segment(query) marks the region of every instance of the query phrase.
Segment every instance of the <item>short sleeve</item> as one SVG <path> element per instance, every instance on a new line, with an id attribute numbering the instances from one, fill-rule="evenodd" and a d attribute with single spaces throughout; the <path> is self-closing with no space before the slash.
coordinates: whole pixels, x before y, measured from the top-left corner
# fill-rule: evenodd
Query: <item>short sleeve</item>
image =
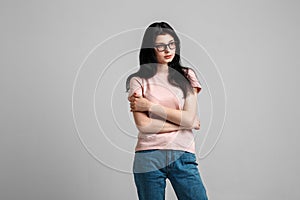
<path id="1" fill-rule="evenodd" d="M 197 88 L 197 93 L 199 93 L 201 91 L 202 87 L 200 83 L 197 78 L 195 73 L 194 70 L 193 70 L 189 68 L 187 72 L 187 75 L 191 83 L 192 87 Z"/>
<path id="2" fill-rule="evenodd" d="M 138 77 L 132 77 L 130 80 L 130 86 L 128 94 L 128 97 L 132 96 L 135 93 L 140 96 L 143 96 L 143 90 L 142 79 Z"/>

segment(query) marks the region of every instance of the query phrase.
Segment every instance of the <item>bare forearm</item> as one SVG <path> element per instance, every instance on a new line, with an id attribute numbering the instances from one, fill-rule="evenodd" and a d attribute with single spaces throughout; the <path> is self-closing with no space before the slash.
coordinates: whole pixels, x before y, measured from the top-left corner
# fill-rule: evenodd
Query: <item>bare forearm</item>
<path id="1" fill-rule="evenodd" d="M 153 104 L 150 108 L 149 111 L 154 114 L 166 120 L 168 120 L 182 127 L 188 128 L 192 128 L 193 122 L 197 119 L 196 112 L 192 111 L 179 110 L 173 109 L 157 104 Z"/>
<path id="2" fill-rule="evenodd" d="M 175 131 L 182 129 L 184 129 L 184 127 L 180 127 L 179 125 L 166 121 L 159 119 L 148 118 L 147 122 L 145 122 L 142 124 L 137 126 L 140 131 L 144 133 L 161 133 Z"/>
<path id="3" fill-rule="evenodd" d="M 144 133 L 160 133 L 174 131 L 180 130 L 182 129 L 186 129 L 186 128 L 165 120 L 163 119 L 150 118 L 145 112 L 133 112 L 134 117 L 136 126 L 139 130 L 140 131 Z"/>
<path id="4" fill-rule="evenodd" d="M 156 123 L 166 123 L 163 121 L 168 121 L 177 125 L 183 129 L 189 129 L 198 128 L 197 106 L 197 98 L 196 93 L 191 94 L 186 97 L 184 105 L 181 110 L 177 109 L 170 108 L 151 102 L 145 98 L 138 96 L 133 96 L 128 99 L 131 103 L 131 111 L 134 112 L 135 120 L 137 125 L 143 124 L 144 126 L 146 122 L 147 126 L 152 123 L 154 129 L 157 130 L 157 127 L 161 128 L 164 126 L 161 124 L 157 125 Z M 162 120 L 162 122 L 153 122 L 149 123 L 149 117 L 144 112 L 150 112 L 150 113 L 160 117 Z M 169 125 L 172 126 L 172 124 Z M 170 124 L 165 124 L 168 125 Z"/>
<path id="5" fill-rule="evenodd" d="M 171 108 L 166 107 L 159 104 L 155 104 L 151 102 L 149 102 L 148 106 L 148 110 L 152 113 L 157 115 L 164 119 L 168 120 L 176 124 L 184 127 L 191 128 L 196 120 L 197 120 L 197 95 L 195 87 L 194 89 L 194 94 L 190 94 L 185 98 L 185 102 L 182 110 L 179 110 Z"/>

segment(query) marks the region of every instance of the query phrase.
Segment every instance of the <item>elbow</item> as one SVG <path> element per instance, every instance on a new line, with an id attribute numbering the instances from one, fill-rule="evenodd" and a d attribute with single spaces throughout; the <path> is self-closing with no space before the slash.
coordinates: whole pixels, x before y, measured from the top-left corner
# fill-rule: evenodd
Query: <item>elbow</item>
<path id="1" fill-rule="evenodd" d="M 192 129 L 193 127 L 193 123 L 195 123 L 191 120 L 185 120 L 182 122 L 182 126 L 188 128 Z"/>
<path id="2" fill-rule="evenodd" d="M 147 134 L 156 133 L 154 131 L 144 126 L 137 126 L 137 128 L 139 131 L 139 132 Z"/>
<path id="3" fill-rule="evenodd" d="M 144 123 L 140 122 L 136 122 L 136 127 L 140 132 L 144 132 L 145 131 L 145 127 Z"/>
<path id="4" fill-rule="evenodd" d="M 161 132 L 162 127 L 163 129 L 162 125 L 159 124 L 159 125 L 151 120 L 149 121 L 143 121 L 142 123 L 142 121 L 138 124 L 136 126 L 138 130 L 142 133 L 151 134 L 153 134 Z"/>
<path id="5" fill-rule="evenodd" d="M 181 125 L 184 127 L 191 129 L 193 129 L 195 123 L 196 117 L 185 117 L 187 118 L 183 119 Z"/>
<path id="6" fill-rule="evenodd" d="M 149 131 L 148 128 L 149 130 L 148 126 L 149 122 L 149 118 L 139 114 L 138 116 L 137 113 L 134 113 L 135 124 L 137 129 L 138 129 L 139 132 L 143 132 L 144 133 Z"/>
<path id="7" fill-rule="evenodd" d="M 154 131 L 151 131 L 151 128 L 150 130 L 148 124 L 144 122 L 139 122 L 141 123 L 136 124 L 136 126 L 139 131 L 139 132 L 146 133 L 151 133 Z"/>
<path id="8" fill-rule="evenodd" d="M 140 125 L 136 125 L 137 128 L 139 132 L 145 133 L 146 132 L 146 128 L 144 126 Z"/>

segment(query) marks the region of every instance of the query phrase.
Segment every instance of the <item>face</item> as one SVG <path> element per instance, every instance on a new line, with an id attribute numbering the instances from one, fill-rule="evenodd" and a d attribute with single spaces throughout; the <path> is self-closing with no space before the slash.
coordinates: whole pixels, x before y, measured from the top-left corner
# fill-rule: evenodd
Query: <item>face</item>
<path id="1" fill-rule="evenodd" d="M 164 34 L 166 35 L 159 35 L 156 37 L 155 44 L 155 52 L 158 63 L 162 64 L 166 64 L 172 61 L 175 55 L 176 46 L 174 38 L 169 34 Z"/>

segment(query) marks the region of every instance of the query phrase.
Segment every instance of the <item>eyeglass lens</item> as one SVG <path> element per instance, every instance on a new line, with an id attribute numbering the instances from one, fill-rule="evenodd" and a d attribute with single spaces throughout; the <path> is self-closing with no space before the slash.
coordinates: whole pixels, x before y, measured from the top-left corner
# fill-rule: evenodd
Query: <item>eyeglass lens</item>
<path id="1" fill-rule="evenodd" d="M 156 49 L 161 52 L 161 51 L 165 51 L 167 47 L 168 46 L 171 50 L 175 48 L 176 46 L 175 42 L 174 41 L 167 44 L 159 44 L 154 47 L 158 48 Z"/>

